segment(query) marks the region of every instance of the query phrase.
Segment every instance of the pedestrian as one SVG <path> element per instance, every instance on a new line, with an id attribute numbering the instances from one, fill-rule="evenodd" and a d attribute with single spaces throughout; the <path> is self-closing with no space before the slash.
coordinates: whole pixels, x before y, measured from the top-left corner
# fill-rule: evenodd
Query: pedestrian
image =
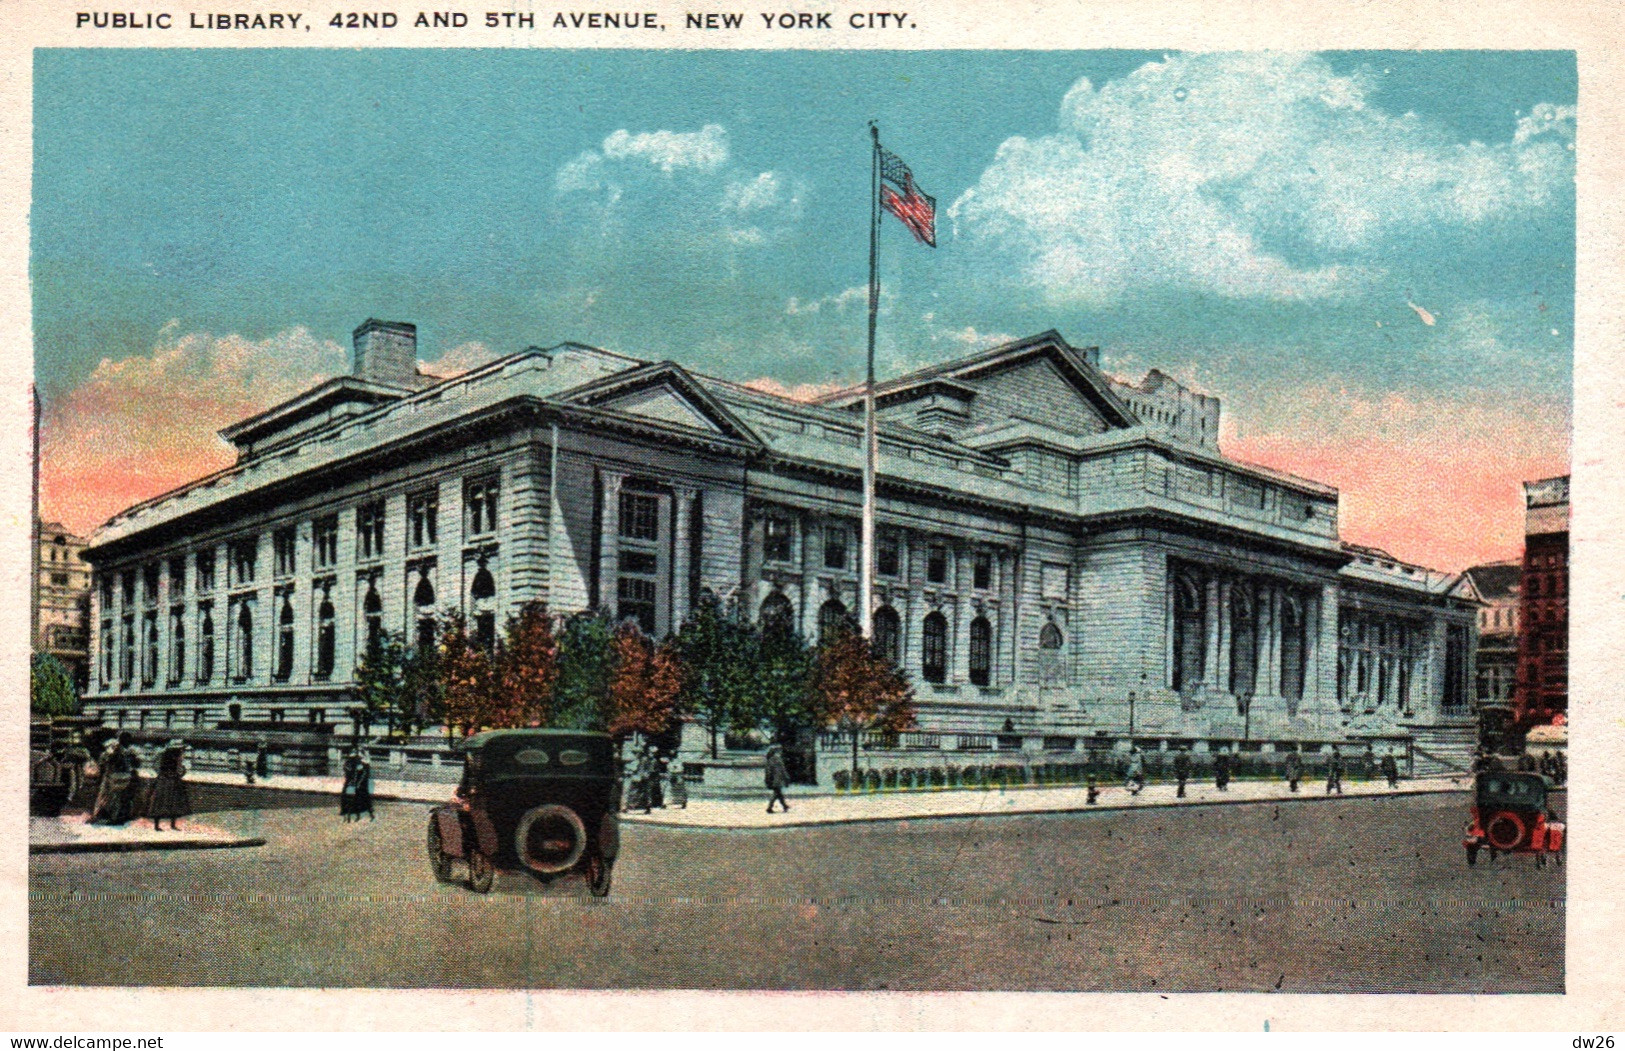
<path id="1" fill-rule="evenodd" d="M 359 821 L 361 813 L 366 813 L 370 821 L 375 821 L 370 779 L 371 769 L 366 756 L 358 751 L 356 755 L 356 766 L 354 778 L 354 793 L 352 805 L 355 820 Z"/>
<path id="2" fill-rule="evenodd" d="M 1098 783 L 1095 774 L 1091 772 L 1087 777 L 1086 783 L 1087 789 L 1087 794 L 1086 803 L 1089 805 L 1095 805 L 1098 801 Z"/>
<path id="3" fill-rule="evenodd" d="M 167 817 L 171 822 L 171 830 L 178 830 L 178 817 L 190 815 L 189 791 L 184 780 L 187 770 L 184 761 L 185 742 L 178 738 L 169 740 L 158 760 L 155 782 L 147 814 L 153 821 L 155 831 L 161 830 L 161 820 Z"/>
<path id="4" fill-rule="evenodd" d="M 1326 794 L 1330 795 L 1335 790 L 1338 795 L 1343 794 L 1342 779 L 1345 771 L 1344 760 L 1337 745 L 1333 745 L 1331 756 L 1328 765 L 1328 773 L 1326 787 Z"/>
<path id="5" fill-rule="evenodd" d="M 1565 752 L 1560 751 L 1554 754 L 1554 765 L 1556 773 L 1556 782 L 1560 785 L 1566 784 L 1567 768 L 1568 766 Z"/>
<path id="6" fill-rule="evenodd" d="M 1302 777 L 1303 767 L 1301 753 L 1296 750 L 1288 752 L 1285 764 L 1285 775 L 1291 792 L 1297 794 Z"/>
<path id="7" fill-rule="evenodd" d="M 1137 747 L 1131 746 L 1127 770 L 1125 778 L 1125 787 L 1136 797 L 1145 786 L 1144 757 Z"/>
<path id="8" fill-rule="evenodd" d="M 647 744 L 640 749 L 634 776 L 637 803 L 641 803 L 643 813 L 648 814 L 652 812 L 653 796 L 651 783 L 656 776 L 653 753 Z"/>
<path id="9" fill-rule="evenodd" d="M 339 812 L 343 821 L 347 823 L 355 819 L 359 815 L 355 808 L 356 786 L 356 779 L 359 763 L 359 755 L 353 751 L 344 757 L 342 768 L 343 778 L 339 800 Z"/>
<path id="10" fill-rule="evenodd" d="M 664 785 L 669 764 L 664 756 L 656 753 L 651 764 L 649 783 L 649 790 L 652 806 L 658 808 L 665 808 Z"/>
<path id="11" fill-rule="evenodd" d="M 686 809 L 688 798 L 688 792 L 685 776 L 681 765 L 674 757 L 668 764 L 668 776 L 670 789 L 668 795 L 668 799 L 673 808 Z"/>
<path id="12" fill-rule="evenodd" d="M 767 809 L 767 813 L 772 813 L 775 802 L 783 807 L 785 813 L 789 808 L 783 791 L 789 782 L 788 772 L 783 760 L 782 745 L 775 743 L 768 748 L 765 761 L 764 774 L 765 783 L 771 794 Z"/>
<path id="13" fill-rule="evenodd" d="M 1186 787 L 1191 771 L 1190 759 L 1186 748 L 1181 747 L 1176 754 L 1173 763 L 1174 772 L 1177 782 L 1176 798 L 1186 798 Z"/>
<path id="14" fill-rule="evenodd" d="M 1362 759 L 1362 780 L 1369 781 L 1375 777 L 1378 767 L 1372 743 L 1368 742 Z"/>
<path id="15" fill-rule="evenodd" d="M 254 759 L 255 771 L 259 778 L 268 779 L 268 755 L 264 741 L 257 742 Z"/>
<path id="16" fill-rule="evenodd" d="M 123 825 L 134 815 L 128 807 L 130 792 L 137 776 L 133 765 L 137 762 L 130 748 L 131 736 L 128 731 L 122 731 L 109 739 L 98 761 L 100 779 L 90 821 L 98 824 Z"/>
<path id="17" fill-rule="evenodd" d="M 1231 759 L 1229 753 L 1221 751 L 1214 758 L 1214 777 L 1216 790 L 1227 791 L 1231 776 Z"/>
<path id="18" fill-rule="evenodd" d="M 1399 773 L 1396 759 L 1391 747 L 1381 760 L 1381 770 L 1388 783 L 1389 789 L 1398 789 Z"/>

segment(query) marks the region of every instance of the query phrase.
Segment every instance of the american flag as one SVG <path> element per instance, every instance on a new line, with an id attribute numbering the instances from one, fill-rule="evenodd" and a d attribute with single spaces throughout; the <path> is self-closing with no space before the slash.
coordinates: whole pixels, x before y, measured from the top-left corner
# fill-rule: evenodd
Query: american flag
<path id="1" fill-rule="evenodd" d="M 907 165 L 896 154 L 880 149 L 881 204 L 901 221 L 920 242 L 935 248 L 934 220 L 936 200 L 919 190 Z"/>

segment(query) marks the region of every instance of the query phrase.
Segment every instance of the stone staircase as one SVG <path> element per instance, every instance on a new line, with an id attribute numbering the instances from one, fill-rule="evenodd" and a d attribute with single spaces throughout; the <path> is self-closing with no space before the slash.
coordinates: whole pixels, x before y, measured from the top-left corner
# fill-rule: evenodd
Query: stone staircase
<path id="1" fill-rule="evenodd" d="M 1414 776 L 1419 777 L 1470 774 L 1477 746 L 1478 732 L 1476 724 L 1469 722 L 1433 725 L 1414 725 L 1407 727 L 1413 735 Z"/>

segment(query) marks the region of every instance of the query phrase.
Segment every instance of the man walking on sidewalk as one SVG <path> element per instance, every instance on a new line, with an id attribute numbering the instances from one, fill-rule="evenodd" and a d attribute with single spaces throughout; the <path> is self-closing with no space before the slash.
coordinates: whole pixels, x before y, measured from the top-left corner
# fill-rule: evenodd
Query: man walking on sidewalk
<path id="1" fill-rule="evenodd" d="M 766 786 L 772 793 L 767 809 L 767 813 L 773 813 L 774 803 L 780 804 L 786 813 L 789 808 L 782 790 L 789 784 L 788 772 L 784 762 L 782 746 L 776 742 L 767 750 L 764 774 Z"/>
<path id="2" fill-rule="evenodd" d="M 1285 763 L 1285 774 L 1291 793 L 1297 793 L 1302 776 L 1302 763 L 1301 754 L 1295 750 L 1288 753 Z"/>
<path id="3" fill-rule="evenodd" d="M 1231 775 L 1231 760 L 1228 752 L 1221 751 L 1214 757 L 1214 768 L 1215 788 L 1220 791 L 1227 791 Z"/>
<path id="4" fill-rule="evenodd" d="M 1176 754 L 1173 763 L 1173 768 L 1177 782 L 1176 798 L 1186 798 L 1186 787 L 1190 774 L 1191 766 L 1187 748 L 1181 747 Z"/>
<path id="5" fill-rule="evenodd" d="M 1344 761 L 1337 745 L 1334 744 L 1328 766 L 1328 774 L 1326 786 L 1326 794 L 1331 795 L 1335 788 L 1336 794 L 1343 795 L 1342 780 L 1344 772 Z"/>
<path id="6" fill-rule="evenodd" d="M 1399 773 L 1395 757 L 1391 747 L 1380 761 L 1381 770 L 1387 781 L 1389 789 L 1398 789 Z"/>

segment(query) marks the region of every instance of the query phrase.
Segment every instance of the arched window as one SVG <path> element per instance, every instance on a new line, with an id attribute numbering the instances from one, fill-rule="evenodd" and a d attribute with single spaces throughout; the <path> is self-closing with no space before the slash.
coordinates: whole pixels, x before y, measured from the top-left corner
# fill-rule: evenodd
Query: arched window
<path id="1" fill-rule="evenodd" d="M 876 653 L 894 665 L 901 664 L 901 625 L 898 613 L 891 606 L 882 606 L 875 610 L 873 617 L 873 645 Z"/>
<path id="2" fill-rule="evenodd" d="M 1040 632 L 1039 641 L 1040 650 L 1061 650 L 1064 645 L 1064 637 L 1058 626 L 1051 622 L 1044 625 Z"/>
<path id="3" fill-rule="evenodd" d="M 280 680 L 286 680 L 291 676 L 294 658 L 294 612 L 289 595 L 284 595 L 281 609 L 279 613 L 277 655 L 275 677 Z"/>
<path id="4" fill-rule="evenodd" d="M 474 604 L 473 619 L 477 644 L 488 653 L 494 652 L 496 645 L 495 614 L 490 607 L 496 593 L 494 577 L 488 567 L 482 563 L 479 567 L 470 586 L 470 597 Z"/>
<path id="5" fill-rule="evenodd" d="M 205 607 L 202 612 L 200 625 L 198 663 L 197 677 L 199 682 L 208 682 L 213 678 L 215 630 L 211 609 Z"/>
<path id="6" fill-rule="evenodd" d="M 416 634 L 416 646 L 420 651 L 432 648 L 435 644 L 436 626 L 433 610 L 435 599 L 435 590 L 427 575 L 423 573 L 414 592 L 413 600 L 417 611 Z"/>
<path id="7" fill-rule="evenodd" d="M 1046 622 L 1040 630 L 1039 641 L 1038 667 L 1041 685 L 1057 683 L 1064 677 L 1064 664 L 1063 651 L 1065 643 L 1065 637 L 1058 625 L 1053 622 Z"/>
<path id="8" fill-rule="evenodd" d="M 791 603 L 787 596 L 780 592 L 774 592 L 765 599 L 760 608 L 758 618 L 763 635 L 771 635 L 782 639 L 787 638 L 794 633 L 794 611 Z"/>
<path id="9" fill-rule="evenodd" d="M 1258 661 L 1258 641 L 1256 627 L 1256 609 L 1252 593 L 1238 586 L 1232 590 L 1230 604 L 1231 632 L 1229 691 L 1238 699 L 1238 711 L 1245 709 L 1245 699 L 1255 692 Z"/>
<path id="10" fill-rule="evenodd" d="M 837 599 L 831 598 L 820 607 L 818 624 L 820 645 L 832 641 L 838 632 L 851 630 L 852 624 L 846 607 Z"/>
<path id="11" fill-rule="evenodd" d="M 363 607 L 365 626 L 365 635 L 366 649 L 369 654 L 376 652 L 382 643 L 382 601 L 377 592 L 375 582 L 369 582 L 368 591 L 364 599 Z"/>
<path id="12" fill-rule="evenodd" d="M 325 678 L 331 676 L 335 662 L 335 613 L 333 603 L 324 595 L 317 614 L 317 647 L 315 675 Z"/>
<path id="13" fill-rule="evenodd" d="M 496 591 L 493 575 L 487 567 L 481 564 L 471 584 L 471 598 L 476 601 L 486 600 L 494 598 Z"/>
<path id="14" fill-rule="evenodd" d="M 923 678 L 932 683 L 944 683 L 947 676 L 947 636 L 948 626 L 946 617 L 939 611 L 926 615 L 922 628 L 921 654 Z"/>
<path id="15" fill-rule="evenodd" d="M 976 616 L 969 625 L 969 677 L 972 684 L 979 686 L 989 686 L 991 679 L 992 658 L 991 639 L 991 625 L 985 616 Z"/>
<path id="16" fill-rule="evenodd" d="M 427 575 L 422 575 L 414 592 L 414 605 L 418 607 L 432 607 L 435 601 L 435 590 Z"/>
<path id="17" fill-rule="evenodd" d="M 251 677 L 253 673 L 252 661 L 253 655 L 253 617 L 251 607 L 245 602 L 240 605 L 237 621 L 238 635 L 238 659 L 237 678 L 244 679 Z"/>
<path id="18" fill-rule="evenodd" d="M 1201 683 L 1205 669 L 1205 611 L 1202 591 L 1197 582 L 1188 577 L 1180 576 L 1174 582 L 1174 648 L 1171 687 L 1177 691 L 1193 689 Z"/>

